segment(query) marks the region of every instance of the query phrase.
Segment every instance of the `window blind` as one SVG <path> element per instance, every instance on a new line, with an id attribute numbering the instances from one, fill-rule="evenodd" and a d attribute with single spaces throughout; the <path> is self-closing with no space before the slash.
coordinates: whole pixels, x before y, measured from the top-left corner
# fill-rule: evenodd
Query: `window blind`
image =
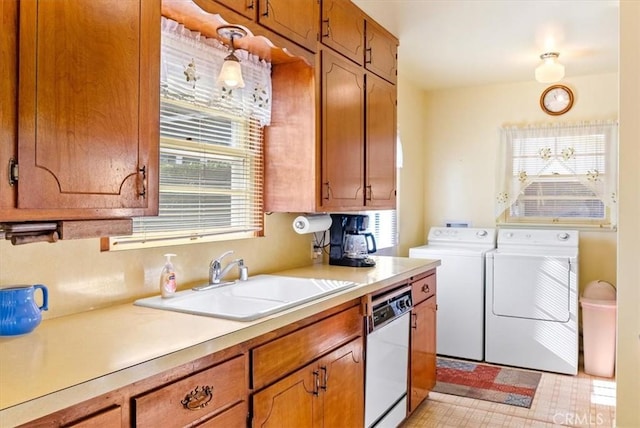
<path id="1" fill-rule="evenodd" d="M 507 128 L 501 130 L 501 169 L 498 173 L 497 218 L 498 223 L 556 224 L 582 226 L 615 227 L 617 212 L 616 188 L 617 184 L 617 124 L 612 122 L 590 122 L 577 124 L 561 124 L 541 127 Z"/>
<path id="2" fill-rule="evenodd" d="M 235 239 L 260 235 L 263 227 L 263 126 L 270 122 L 270 66 L 248 55 L 240 55 L 245 88 L 230 89 L 216 86 L 216 78 L 228 50 L 215 40 L 207 39 L 175 22 L 163 18 L 161 59 L 160 152 L 159 216 L 134 218 L 134 235 L 110 239 L 111 249 L 120 249 L 181 244 L 211 240 Z"/>
<path id="3" fill-rule="evenodd" d="M 397 222 L 396 218 L 397 214 L 397 210 L 381 210 L 377 211 L 366 211 L 365 214 L 369 216 L 369 231 L 373 234 L 376 241 L 376 245 L 378 249 L 390 248 L 396 246 L 398 241 Z"/>

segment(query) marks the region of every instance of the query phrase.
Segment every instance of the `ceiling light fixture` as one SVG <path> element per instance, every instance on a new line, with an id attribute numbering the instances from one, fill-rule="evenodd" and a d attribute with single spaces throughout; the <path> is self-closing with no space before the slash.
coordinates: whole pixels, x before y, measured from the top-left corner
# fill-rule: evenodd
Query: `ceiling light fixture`
<path id="1" fill-rule="evenodd" d="M 241 88 L 245 86 L 243 80 L 241 67 L 239 59 L 234 55 L 235 49 L 234 38 L 242 38 L 247 34 L 245 30 L 237 26 L 225 25 L 217 28 L 217 33 L 224 39 L 228 39 L 231 50 L 230 54 L 225 58 L 217 80 L 217 85 L 229 88 Z"/>
<path id="2" fill-rule="evenodd" d="M 535 70 L 535 77 L 538 82 L 547 83 L 551 83 L 559 81 L 564 77 L 566 67 L 558 62 L 559 52 L 548 52 L 540 55 L 540 58 L 543 62 Z"/>

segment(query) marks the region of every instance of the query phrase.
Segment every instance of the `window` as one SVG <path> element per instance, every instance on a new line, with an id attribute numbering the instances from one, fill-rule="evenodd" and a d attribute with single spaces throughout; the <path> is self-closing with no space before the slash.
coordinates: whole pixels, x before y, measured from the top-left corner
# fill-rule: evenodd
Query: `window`
<path id="1" fill-rule="evenodd" d="M 377 211 L 367 211 L 363 214 L 369 215 L 369 225 L 368 230 L 373 234 L 376 241 L 376 246 L 378 250 L 396 247 L 398 239 L 397 231 L 396 210 L 381 210 Z"/>
<path id="2" fill-rule="evenodd" d="M 208 39 L 173 21 L 162 18 L 162 51 L 160 125 L 160 175 L 159 216 L 134 219 L 134 235 L 111 239 L 111 249 L 135 248 L 143 246 L 158 246 L 257 236 L 261 235 L 263 224 L 263 187 L 263 126 L 268 124 L 270 119 L 270 66 L 238 50 L 235 54 L 240 57 L 245 85 L 243 89 L 232 89 L 216 86 L 216 78 L 228 49 L 222 46 L 214 39 Z"/>
<path id="3" fill-rule="evenodd" d="M 553 224 L 615 228 L 617 216 L 616 186 L 617 182 L 617 124 L 594 122 L 573 125 L 563 124 L 540 127 L 506 128 L 501 130 L 501 144 L 498 192 L 496 198 L 497 222 L 505 224 Z"/>

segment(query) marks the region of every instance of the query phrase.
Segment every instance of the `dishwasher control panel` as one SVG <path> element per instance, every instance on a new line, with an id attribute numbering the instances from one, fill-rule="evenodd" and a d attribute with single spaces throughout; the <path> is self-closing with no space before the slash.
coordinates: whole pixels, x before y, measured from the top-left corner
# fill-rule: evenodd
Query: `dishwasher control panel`
<path id="1" fill-rule="evenodd" d="M 411 287 L 404 287 L 379 296 L 376 296 L 372 303 L 372 308 L 370 318 L 370 332 L 392 321 L 412 309 Z"/>

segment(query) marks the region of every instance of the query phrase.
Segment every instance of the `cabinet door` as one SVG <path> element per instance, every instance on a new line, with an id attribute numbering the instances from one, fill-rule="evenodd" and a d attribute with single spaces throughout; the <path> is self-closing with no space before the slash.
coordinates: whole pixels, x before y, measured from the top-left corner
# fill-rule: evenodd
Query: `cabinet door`
<path id="1" fill-rule="evenodd" d="M 320 427 L 322 423 L 321 407 L 318 399 L 319 389 L 319 374 L 316 363 L 312 363 L 253 395 L 253 415 L 252 426 L 261 428 L 300 427 Z"/>
<path id="2" fill-rule="evenodd" d="M 317 51 L 319 5 L 317 0 L 259 0 L 258 22 L 262 25 L 274 31 L 313 52 Z"/>
<path id="3" fill-rule="evenodd" d="M 322 192 L 322 209 L 363 208 L 364 200 L 364 76 L 361 68 L 326 49 L 322 53 Z"/>
<path id="4" fill-rule="evenodd" d="M 395 209 L 396 195 L 396 110 L 396 87 L 389 83 L 369 73 L 366 77 L 366 144 L 365 148 L 366 158 L 366 165 L 365 169 L 366 177 L 365 205 L 372 207 Z"/>
<path id="5" fill-rule="evenodd" d="M 360 65 L 363 65 L 364 55 L 364 17 L 358 7 L 349 0 L 322 0 L 321 40 L 323 44 L 331 48 Z"/>
<path id="6" fill-rule="evenodd" d="M 386 30 L 375 22 L 367 20 L 365 24 L 366 41 L 365 58 L 365 68 L 390 82 L 395 83 L 397 79 L 397 52 L 398 42 L 396 38 Z"/>
<path id="7" fill-rule="evenodd" d="M 427 397 L 430 390 L 435 386 L 436 380 L 436 301 L 435 297 L 431 297 L 422 303 L 415 306 L 412 311 L 411 350 L 410 377 L 410 413 Z"/>
<path id="8" fill-rule="evenodd" d="M 323 403 L 323 427 L 362 427 L 364 423 L 364 370 L 362 346 L 362 338 L 361 337 L 345 345 L 323 358 L 320 364 L 321 384 Z"/>
<path id="9" fill-rule="evenodd" d="M 19 165 L 18 208 L 51 209 L 64 213 L 64 209 L 84 209 L 91 216 L 105 216 L 94 210 L 109 209 L 120 215 L 157 214 L 157 173 L 159 90 L 160 0 L 22 0 L 20 4 L 18 161 Z"/>
<path id="10" fill-rule="evenodd" d="M 216 0 L 217 2 L 222 4 L 236 12 L 240 13 L 241 15 L 245 16 L 250 19 L 255 20 L 256 13 L 258 0 Z"/>

